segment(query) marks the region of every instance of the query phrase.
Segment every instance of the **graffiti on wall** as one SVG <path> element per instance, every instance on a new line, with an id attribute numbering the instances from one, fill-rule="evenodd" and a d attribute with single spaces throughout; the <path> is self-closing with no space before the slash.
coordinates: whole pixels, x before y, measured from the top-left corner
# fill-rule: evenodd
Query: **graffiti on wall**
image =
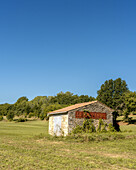
<path id="1" fill-rule="evenodd" d="M 95 119 L 107 119 L 107 117 L 106 113 L 94 112 L 88 112 L 80 111 L 76 111 L 75 114 L 75 118 L 82 118 Z"/>

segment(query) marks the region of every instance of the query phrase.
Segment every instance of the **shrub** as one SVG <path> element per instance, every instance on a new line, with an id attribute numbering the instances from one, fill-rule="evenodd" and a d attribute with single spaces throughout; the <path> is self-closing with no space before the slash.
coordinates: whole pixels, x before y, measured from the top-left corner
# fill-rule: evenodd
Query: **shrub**
<path id="1" fill-rule="evenodd" d="M 107 132 L 107 128 L 106 130 L 107 125 L 108 124 L 104 123 L 102 119 L 99 119 L 99 124 L 98 125 L 97 132 Z"/>
<path id="2" fill-rule="evenodd" d="M 105 124 L 103 123 L 102 119 L 99 119 L 99 124 L 98 125 L 97 132 L 101 132 L 101 126 Z"/>
<path id="3" fill-rule="evenodd" d="M 112 132 L 116 132 L 116 130 L 114 126 L 110 123 L 108 126 L 106 122 L 105 124 L 102 119 L 99 119 L 99 122 L 97 130 L 96 129 L 93 123 L 93 120 L 91 119 L 85 119 L 85 121 L 84 121 L 82 126 L 77 125 L 72 131 L 72 134 L 85 133 L 100 132 L 108 132 L 106 131 Z"/>
<path id="4" fill-rule="evenodd" d="M 107 124 L 105 124 L 101 126 L 101 132 L 107 132 L 107 128 L 106 130 Z"/>
<path id="5" fill-rule="evenodd" d="M 4 120 L 3 119 L 3 116 L 0 116 L 0 121 Z"/>
<path id="6" fill-rule="evenodd" d="M 30 112 L 28 116 L 28 118 L 34 117 L 36 115 L 34 113 Z"/>
<path id="7" fill-rule="evenodd" d="M 14 117 L 14 112 L 10 111 L 10 113 L 9 111 L 6 117 L 9 121 L 12 121 Z"/>
<path id="8" fill-rule="evenodd" d="M 44 120 L 45 117 L 44 114 L 40 114 L 40 116 L 39 116 L 41 120 Z"/>
<path id="9" fill-rule="evenodd" d="M 85 132 L 83 133 L 89 133 L 96 132 L 95 126 L 93 124 L 93 120 L 91 119 L 86 119 L 83 123 L 83 125 L 81 126 L 77 125 L 73 130 L 72 133 L 74 134 L 81 133 Z"/>
<path id="10" fill-rule="evenodd" d="M 86 132 L 90 132 L 88 133 L 95 132 L 96 132 L 95 126 L 93 124 L 93 120 L 91 119 L 86 119 L 83 123 L 83 131 Z"/>
<path id="11" fill-rule="evenodd" d="M 74 134 L 81 133 L 83 132 L 83 127 L 78 125 L 73 129 L 72 133 Z"/>
<path id="12" fill-rule="evenodd" d="M 24 122 L 28 120 L 24 118 L 20 118 L 15 121 L 17 122 Z"/>
<path id="13" fill-rule="evenodd" d="M 133 112 L 133 115 L 136 115 L 136 112 Z"/>
<path id="14" fill-rule="evenodd" d="M 108 131 L 112 132 L 116 132 L 116 131 L 112 124 L 110 123 L 108 126 Z"/>
<path id="15" fill-rule="evenodd" d="M 124 115 L 123 120 L 124 122 L 128 122 L 128 117 L 129 113 L 127 109 L 124 111 Z"/>

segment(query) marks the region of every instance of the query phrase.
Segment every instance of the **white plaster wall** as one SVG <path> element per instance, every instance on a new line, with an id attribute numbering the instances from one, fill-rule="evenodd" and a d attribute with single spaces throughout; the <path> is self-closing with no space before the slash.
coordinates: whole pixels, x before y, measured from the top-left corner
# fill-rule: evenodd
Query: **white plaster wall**
<path id="1" fill-rule="evenodd" d="M 68 135 L 68 114 L 64 114 L 66 115 L 62 114 L 60 115 L 59 113 L 58 117 L 59 116 L 63 117 L 61 119 L 61 134 L 65 136 Z M 58 115 L 51 115 L 50 114 L 49 121 L 49 134 L 51 135 L 55 135 L 54 132 L 54 121 L 55 119 L 53 118 Z"/>

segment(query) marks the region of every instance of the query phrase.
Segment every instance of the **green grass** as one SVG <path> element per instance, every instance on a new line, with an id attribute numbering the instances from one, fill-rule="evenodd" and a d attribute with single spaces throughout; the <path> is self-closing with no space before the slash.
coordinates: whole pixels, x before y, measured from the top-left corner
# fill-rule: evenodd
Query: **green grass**
<path id="1" fill-rule="evenodd" d="M 136 125 L 131 125 L 121 126 L 122 133 L 117 133 L 126 137 L 125 139 L 111 140 L 107 140 L 99 142 L 98 141 L 84 142 L 78 141 L 78 143 L 75 139 L 69 140 L 64 139 L 66 138 L 53 138 L 49 137 L 48 132 L 48 122 L 44 121 L 30 121 L 17 123 L 13 122 L 6 122 L 2 121 L 0 124 L 0 169 L 37 169 L 80 169 L 78 170 L 87 169 L 136 169 L 136 138 L 132 138 L 133 135 L 136 135 Z M 104 133 L 100 135 L 105 135 Z"/>

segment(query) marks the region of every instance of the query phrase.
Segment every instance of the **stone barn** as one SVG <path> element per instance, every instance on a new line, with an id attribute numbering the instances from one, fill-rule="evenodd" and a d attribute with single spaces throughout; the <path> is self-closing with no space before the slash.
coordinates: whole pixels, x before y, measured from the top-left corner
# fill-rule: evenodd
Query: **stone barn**
<path id="1" fill-rule="evenodd" d="M 87 102 L 73 105 L 57 110 L 48 113 L 49 119 L 49 134 L 58 136 L 63 135 L 65 136 L 72 131 L 72 129 L 76 127 L 76 125 L 82 125 L 85 119 L 86 118 L 90 119 L 89 118 L 93 119 L 93 123 L 95 127 L 97 127 L 99 122 L 99 119 L 102 119 L 104 123 L 105 123 L 109 124 L 110 122 L 113 126 L 113 114 L 111 114 L 115 111 L 98 101 L 94 101 L 90 102 Z M 86 116 L 85 111 L 87 111 L 87 115 Z"/>

